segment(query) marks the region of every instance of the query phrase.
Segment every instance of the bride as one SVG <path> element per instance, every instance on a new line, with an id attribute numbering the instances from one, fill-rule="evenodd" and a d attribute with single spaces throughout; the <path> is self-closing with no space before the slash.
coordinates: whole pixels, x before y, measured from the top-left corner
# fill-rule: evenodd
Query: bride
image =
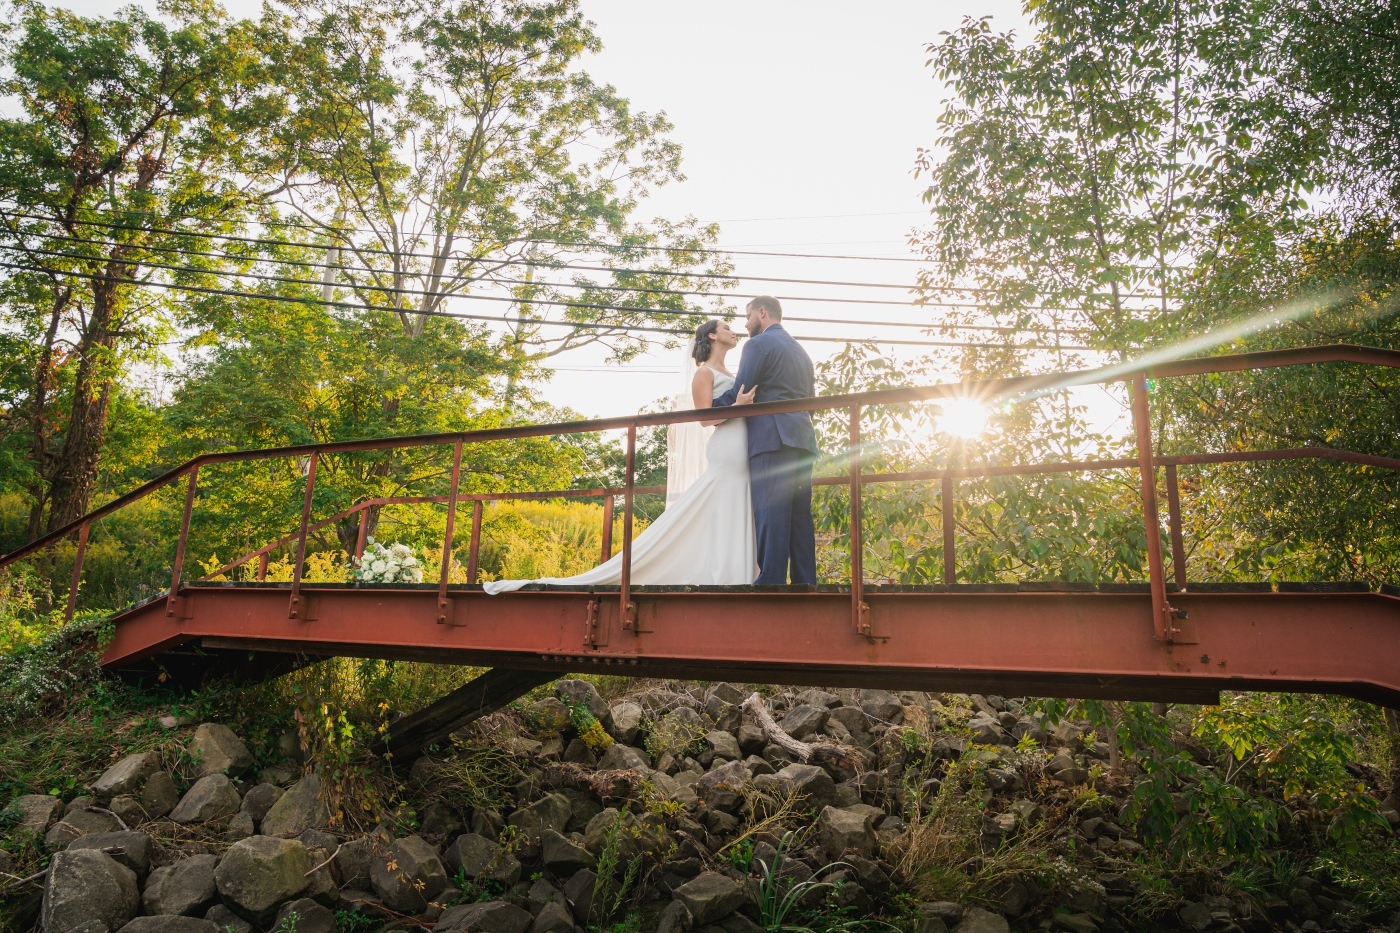
<path id="1" fill-rule="evenodd" d="M 758 574 L 750 490 L 746 419 L 735 418 L 674 425 L 670 440 L 667 505 L 665 511 L 632 541 L 631 584 L 712 585 L 751 584 Z M 689 387 L 694 409 L 706 409 L 734 384 L 734 375 L 724 366 L 727 353 L 737 345 L 737 337 L 726 322 L 712 319 L 696 328 L 690 353 L 697 365 Z M 577 586 L 611 585 L 621 583 L 621 553 L 593 569 L 573 577 L 484 582 L 483 589 L 490 595 L 517 590 L 531 583 Z M 703 472 L 687 467 L 685 457 L 676 454 L 685 444 L 676 437 L 704 430 L 700 426 L 717 425 L 705 446 Z M 754 386 L 739 394 L 736 404 L 748 404 L 753 400 Z M 688 472 L 700 474 L 687 484 Z"/>

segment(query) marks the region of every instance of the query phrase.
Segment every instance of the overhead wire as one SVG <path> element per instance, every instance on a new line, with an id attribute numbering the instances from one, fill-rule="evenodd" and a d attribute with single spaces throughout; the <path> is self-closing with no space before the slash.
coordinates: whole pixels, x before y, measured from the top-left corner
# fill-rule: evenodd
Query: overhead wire
<path id="1" fill-rule="evenodd" d="M 831 286 L 913 290 L 919 286 L 906 284 L 743 275 L 605 266 L 594 266 L 545 260 L 497 258 L 472 256 L 458 258 L 459 262 L 477 262 L 485 264 L 547 268 L 728 281 L 744 281 Z M 391 250 L 350 244 L 310 244 L 265 237 L 250 237 L 237 235 L 78 219 L 73 221 L 76 225 L 100 227 L 238 242 L 299 248 L 334 248 L 346 251 L 398 257 L 439 260 L 439 255 L 409 250 Z M 982 286 L 937 286 L 934 291 L 973 293 L 998 293 Z M 730 252 L 722 249 L 665 248 L 670 252 L 686 253 L 693 252 L 726 255 Z M 326 233 L 301 225 L 264 221 L 266 225 L 283 226 L 315 233 Z M 1158 294 L 1139 292 L 1121 292 L 1119 297 L 1145 297 L 1157 299 Z M 14 216 L 52 222 L 52 218 L 20 212 L 10 212 Z M 512 242 L 533 242 L 569 248 L 571 244 L 563 244 L 552 241 L 520 239 Z M 627 249 L 631 247 L 612 245 L 609 249 Z M 348 232 L 368 232 L 349 227 Z M 128 212 L 156 216 L 150 212 Z"/>
<path id="2" fill-rule="evenodd" d="M 724 297 L 721 293 L 693 290 L 572 282 L 534 281 L 485 276 L 473 281 L 510 286 L 519 285 L 556 288 L 617 290 L 637 293 L 702 297 Z M 788 320 L 809 323 L 845 324 L 927 329 L 938 327 L 957 329 L 1016 333 L 1019 329 L 993 325 L 974 325 L 820 317 L 786 316 Z M 919 303 L 853 299 L 829 299 L 818 296 L 780 296 L 780 300 L 792 302 L 840 301 L 846 303 L 904 307 L 913 310 L 924 308 L 986 308 L 983 304 L 968 302 Z M 216 252 L 157 245 L 143 248 L 149 251 L 182 256 L 244 261 L 250 258 Z M 338 272 L 347 272 L 341 265 L 307 260 L 276 259 L 271 264 Z M 390 287 L 371 283 L 311 281 L 296 278 L 302 284 L 382 291 Z M 457 292 L 395 287 L 398 293 L 426 296 L 488 297 Z M 106 241 L 67 236 L 51 236 L 46 239 L 88 245 L 113 245 Z M 1067 312 L 1090 310 L 1077 306 L 1055 307 L 1036 305 L 1021 310 Z M 1084 328 L 1057 328 L 1046 332 L 1080 335 L 1093 332 Z M 492 299 L 542 303 L 553 299 L 527 299 L 499 296 Z M 216 273 L 222 270 L 179 267 L 180 271 Z M 79 258 L 72 254 L 56 253 L 67 258 Z M 31 251 L 43 254 L 55 253 L 36 249 Z M 23 251 L 18 248 L 0 245 L 1 248 Z M 233 275 L 245 274 L 230 270 Z M 101 261 L 99 257 L 90 257 L 95 261 Z"/>
<path id="3" fill-rule="evenodd" d="M 668 328 L 643 325 L 561 320 L 503 315 L 481 315 L 459 312 L 381 307 L 319 298 L 251 292 L 148 280 L 133 284 L 191 293 L 339 308 L 359 311 L 376 310 L 391 314 L 407 314 L 498 323 L 511 323 L 619 332 L 660 333 L 689 336 L 693 331 L 686 328 Z M 871 343 L 886 345 L 1052 351 L 1078 351 L 1103 352 L 1097 348 L 1056 344 L 1044 345 L 1008 344 L 987 342 L 910 340 L 875 337 L 793 336 L 799 340 L 848 344 Z M 92 273 L 70 270 L 41 269 L 0 260 L 0 268 L 98 280 L 102 277 Z M 640 312 L 648 310 L 615 305 L 575 303 L 567 306 L 586 309 Z M 112 260 L 123 264 L 153 268 L 170 268 L 160 264 L 136 260 Z M 314 286 L 318 283 L 279 277 L 255 276 L 279 282 Z M 688 312 L 653 310 L 655 314 L 684 317 L 695 316 Z M 241 274 L 192 269 L 200 273 L 232 276 Z"/>

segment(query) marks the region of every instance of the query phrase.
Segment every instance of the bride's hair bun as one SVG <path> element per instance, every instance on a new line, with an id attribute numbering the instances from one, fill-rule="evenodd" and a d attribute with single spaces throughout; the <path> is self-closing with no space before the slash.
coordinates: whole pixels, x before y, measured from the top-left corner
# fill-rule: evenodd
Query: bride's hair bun
<path id="1" fill-rule="evenodd" d="M 716 333 L 720 320 L 712 319 L 701 324 L 695 329 L 692 347 L 692 355 L 697 365 L 705 363 L 711 355 L 713 347 L 712 335 Z"/>

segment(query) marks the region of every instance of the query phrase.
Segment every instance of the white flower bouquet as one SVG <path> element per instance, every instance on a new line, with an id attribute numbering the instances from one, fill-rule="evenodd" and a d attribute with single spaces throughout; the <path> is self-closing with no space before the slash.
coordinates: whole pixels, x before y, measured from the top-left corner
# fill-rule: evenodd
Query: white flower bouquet
<path id="1" fill-rule="evenodd" d="M 351 564 L 352 575 L 355 582 L 364 584 L 379 583 L 422 583 L 423 571 L 420 563 L 408 546 L 396 543 L 387 547 L 368 537 L 364 554 L 359 560 L 352 559 Z"/>

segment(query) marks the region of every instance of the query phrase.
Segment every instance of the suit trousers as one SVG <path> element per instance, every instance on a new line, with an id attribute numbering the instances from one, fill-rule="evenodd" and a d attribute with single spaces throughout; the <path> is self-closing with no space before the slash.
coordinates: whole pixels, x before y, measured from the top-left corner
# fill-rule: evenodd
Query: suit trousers
<path id="1" fill-rule="evenodd" d="M 811 507 L 814 454 L 808 450 L 784 446 L 777 450 L 753 454 L 750 459 L 751 497 L 755 521 L 756 555 L 760 570 L 756 584 L 786 584 L 790 570 L 793 584 L 816 584 L 815 530 Z"/>

